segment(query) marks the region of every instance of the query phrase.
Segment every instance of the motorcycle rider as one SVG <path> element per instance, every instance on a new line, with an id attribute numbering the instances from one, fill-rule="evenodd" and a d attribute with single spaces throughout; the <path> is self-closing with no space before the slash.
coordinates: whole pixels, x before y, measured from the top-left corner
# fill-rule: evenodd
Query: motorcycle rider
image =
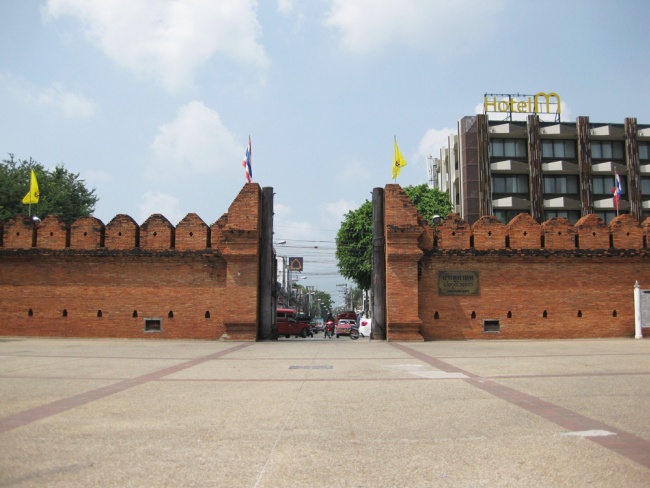
<path id="1" fill-rule="evenodd" d="M 326 322 L 325 337 L 329 337 L 332 338 L 334 331 L 335 321 L 330 311 L 329 313 Z"/>

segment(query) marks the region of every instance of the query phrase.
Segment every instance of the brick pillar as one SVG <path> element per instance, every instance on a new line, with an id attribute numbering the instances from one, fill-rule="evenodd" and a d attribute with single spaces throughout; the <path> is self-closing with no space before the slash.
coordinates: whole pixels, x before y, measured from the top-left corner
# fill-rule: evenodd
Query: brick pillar
<path id="1" fill-rule="evenodd" d="M 224 314 L 224 323 L 227 332 L 222 336 L 221 340 L 256 341 L 258 334 L 258 312 L 260 269 L 261 209 L 261 189 L 257 183 L 247 183 L 229 209 L 227 222 L 222 230 L 221 253 L 227 264 L 226 290 L 230 299 Z"/>
<path id="2" fill-rule="evenodd" d="M 418 245 L 418 240 L 425 230 L 419 225 L 417 211 L 409 198 L 399 185 L 386 185 L 384 210 L 385 214 L 386 268 L 386 317 L 387 341 L 424 341 L 420 329 L 422 322 L 419 317 L 418 290 L 418 263 L 423 254 Z"/>

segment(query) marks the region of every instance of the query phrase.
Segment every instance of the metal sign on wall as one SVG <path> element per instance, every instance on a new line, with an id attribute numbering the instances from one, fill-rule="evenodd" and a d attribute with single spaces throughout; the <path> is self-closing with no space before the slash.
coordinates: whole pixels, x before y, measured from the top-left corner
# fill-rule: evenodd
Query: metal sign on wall
<path id="1" fill-rule="evenodd" d="M 454 271 L 438 271 L 438 287 L 439 295 L 479 295 L 479 275 L 478 271 L 452 270 Z"/>

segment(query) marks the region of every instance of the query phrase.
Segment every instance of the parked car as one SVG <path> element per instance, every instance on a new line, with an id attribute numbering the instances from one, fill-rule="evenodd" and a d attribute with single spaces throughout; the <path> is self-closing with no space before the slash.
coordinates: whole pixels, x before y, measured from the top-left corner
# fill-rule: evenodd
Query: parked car
<path id="1" fill-rule="evenodd" d="M 309 323 L 300 321 L 296 318 L 296 311 L 292 309 L 278 308 L 276 312 L 276 321 L 278 336 L 284 335 L 287 339 L 293 335 L 304 338 L 312 335 L 310 328 Z"/>
<path id="2" fill-rule="evenodd" d="M 370 337 L 372 326 L 372 320 L 371 318 L 363 317 L 363 315 L 360 319 L 359 326 L 359 332 L 362 337 Z"/>
<path id="3" fill-rule="evenodd" d="M 336 336 L 337 338 L 342 335 L 350 335 L 350 329 L 352 325 L 356 324 L 356 313 L 352 311 L 353 312 L 342 312 L 337 315 L 336 328 Z"/>

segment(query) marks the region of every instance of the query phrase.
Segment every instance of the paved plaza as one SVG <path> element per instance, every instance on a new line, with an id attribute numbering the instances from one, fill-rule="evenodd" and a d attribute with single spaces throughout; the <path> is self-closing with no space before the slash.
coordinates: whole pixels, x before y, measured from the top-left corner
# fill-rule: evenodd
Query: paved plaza
<path id="1" fill-rule="evenodd" d="M 546 341 L 479 341 L 394 343 L 314 338 L 252 343 L 193 341 L 0 338 L 0 487 L 451 487 L 650 487 L 650 339 Z"/>

